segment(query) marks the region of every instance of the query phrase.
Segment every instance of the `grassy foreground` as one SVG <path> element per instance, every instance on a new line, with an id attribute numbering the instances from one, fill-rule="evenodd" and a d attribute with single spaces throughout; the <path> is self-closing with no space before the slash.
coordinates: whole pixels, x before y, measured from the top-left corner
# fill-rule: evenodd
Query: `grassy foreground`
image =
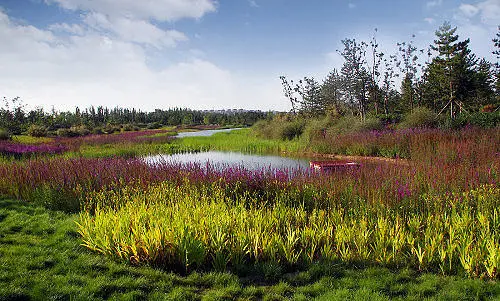
<path id="1" fill-rule="evenodd" d="M 26 203 L 2 199 L 0 205 L 0 300 L 87 300 L 91 299 L 138 300 L 280 300 L 288 299 L 301 300 L 317 299 L 322 300 L 387 300 L 391 299 L 408 300 L 434 299 L 439 300 L 480 300 L 500 298 L 500 284 L 495 282 L 457 277 L 445 277 L 432 274 L 420 274 L 411 270 L 392 271 L 384 268 L 357 269 L 340 265 L 316 264 L 303 271 L 287 273 L 266 265 L 253 267 L 253 271 L 239 275 L 227 273 L 205 273 L 197 272 L 184 276 L 146 266 L 133 266 L 91 253 L 80 245 L 81 241 L 77 233 L 76 216 L 48 210 Z"/>

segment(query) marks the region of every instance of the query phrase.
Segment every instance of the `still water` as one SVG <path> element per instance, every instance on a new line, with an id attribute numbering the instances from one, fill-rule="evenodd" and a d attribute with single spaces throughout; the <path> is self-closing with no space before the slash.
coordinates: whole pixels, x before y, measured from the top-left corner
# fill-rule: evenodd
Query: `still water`
<path id="1" fill-rule="evenodd" d="M 250 170 L 271 169 L 287 170 L 304 169 L 309 169 L 309 159 L 283 157 L 271 155 L 264 155 L 246 154 L 235 152 L 207 151 L 209 152 L 187 153 L 168 155 L 157 155 L 145 157 L 146 162 L 152 164 L 160 162 L 185 163 L 194 163 L 204 165 L 208 163 L 214 166 L 228 167 L 231 166 L 240 166 Z"/>
<path id="2" fill-rule="evenodd" d="M 206 137 L 211 136 L 216 133 L 225 132 L 231 132 L 229 131 L 240 129 L 238 128 L 231 128 L 229 129 L 207 130 L 196 131 L 190 132 L 182 132 L 178 133 L 175 137 L 177 138 L 192 137 Z"/>

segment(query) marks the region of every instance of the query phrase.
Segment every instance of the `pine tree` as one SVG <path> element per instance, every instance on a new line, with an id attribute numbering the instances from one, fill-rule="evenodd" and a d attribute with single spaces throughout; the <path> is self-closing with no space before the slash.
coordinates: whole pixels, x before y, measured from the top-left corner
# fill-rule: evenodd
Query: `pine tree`
<path id="1" fill-rule="evenodd" d="M 462 109 L 462 104 L 471 105 L 466 101 L 470 101 L 471 96 L 474 92 L 473 85 L 473 68 L 477 61 L 470 51 L 468 47 L 470 40 L 458 41 L 457 28 L 452 28 L 449 22 L 445 22 L 435 33 L 437 38 L 431 48 L 437 55 L 428 66 L 426 73 L 426 96 L 427 104 L 432 106 L 436 110 L 443 108 L 449 108 L 451 117 L 455 116 L 457 104 Z"/>

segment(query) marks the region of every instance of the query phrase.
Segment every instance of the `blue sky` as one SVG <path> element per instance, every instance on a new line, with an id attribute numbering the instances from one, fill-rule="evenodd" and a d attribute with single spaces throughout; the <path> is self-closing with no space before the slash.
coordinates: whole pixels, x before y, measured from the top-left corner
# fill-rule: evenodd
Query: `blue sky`
<path id="1" fill-rule="evenodd" d="M 333 68 L 341 66 L 342 61 L 336 50 L 341 48 L 341 40 L 348 37 L 369 40 L 375 30 L 382 50 L 388 54 L 394 52 L 396 42 L 409 40 L 414 33 L 415 43 L 422 48 L 428 46 L 434 38 L 434 32 L 446 19 L 456 26 L 461 38 L 470 37 L 472 51 L 493 61 L 491 40 L 500 24 L 500 0 L 432 0 L 424 1 L 394 0 L 328 0 L 218 0 L 0 0 L 0 76 L 0 95 L 9 98 L 20 96 L 29 107 L 39 106 L 48 109 L 67 110 L 95 105 L 134 107 L 149 111 L 156 108 L 183 107 L 203 109 L 242 108 L 246 109 L 283 110 L 289 109 L 287 100 L 282 96 L 279 75 L 293 77 L 314 76 L 321 80 Z"/>

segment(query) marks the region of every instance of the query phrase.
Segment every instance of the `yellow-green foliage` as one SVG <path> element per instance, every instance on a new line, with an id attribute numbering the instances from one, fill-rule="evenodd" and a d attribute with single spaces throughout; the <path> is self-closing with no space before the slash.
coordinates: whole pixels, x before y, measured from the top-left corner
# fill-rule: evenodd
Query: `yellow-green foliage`
<path id="1" fill-rule="evenodd" d="M 188 183 L 180 187 L 164 181 L 145 190 L 127 188 L 117 191 L 104 191 L 93 194 L 87 201 L 97 210 L 80 213 L 79 230 L 85 245 L 92 250 L 136 263 L 149 263 L 173 267 L 180 267 L 187 270 L 202 266 L 210 266 L 220 270 L 240 264 L 265 261 L 291 265 L 321 260 L 414 267 L 420 270 L 439 271 L 445 274 L 465 273 L 470 276 L 497 278 L 500 264 L 500 210 L 495 205 L 500 198 L 500 188 L 488 186 L 448 198 L 460 199 L 460 203 L 452 202 L 446 210 L 426 206 L 444 196 L 424 196 L 422 211 L 409 214 L 375 207 L 368 210 L 351 210 L 337 206 L 327 209 L 307 209 L 300 205 L 292 206 L 281 201 L 286 196 L 278 196 L 275 203 L 260 204 L 258 200 L 244 196 L 231 198 L 216 184 L 205 186 L 195 186 Z"/>
<path id="2" fill-rule="evenodd" d="M 24 144 L 35 144 L 48 143 L 54 140 L 52 139 L 54 138 L 44 137 L 34 137 L 26 135 L 17 135 L 12 137 L 13 141 L 15 141 Z"/>

